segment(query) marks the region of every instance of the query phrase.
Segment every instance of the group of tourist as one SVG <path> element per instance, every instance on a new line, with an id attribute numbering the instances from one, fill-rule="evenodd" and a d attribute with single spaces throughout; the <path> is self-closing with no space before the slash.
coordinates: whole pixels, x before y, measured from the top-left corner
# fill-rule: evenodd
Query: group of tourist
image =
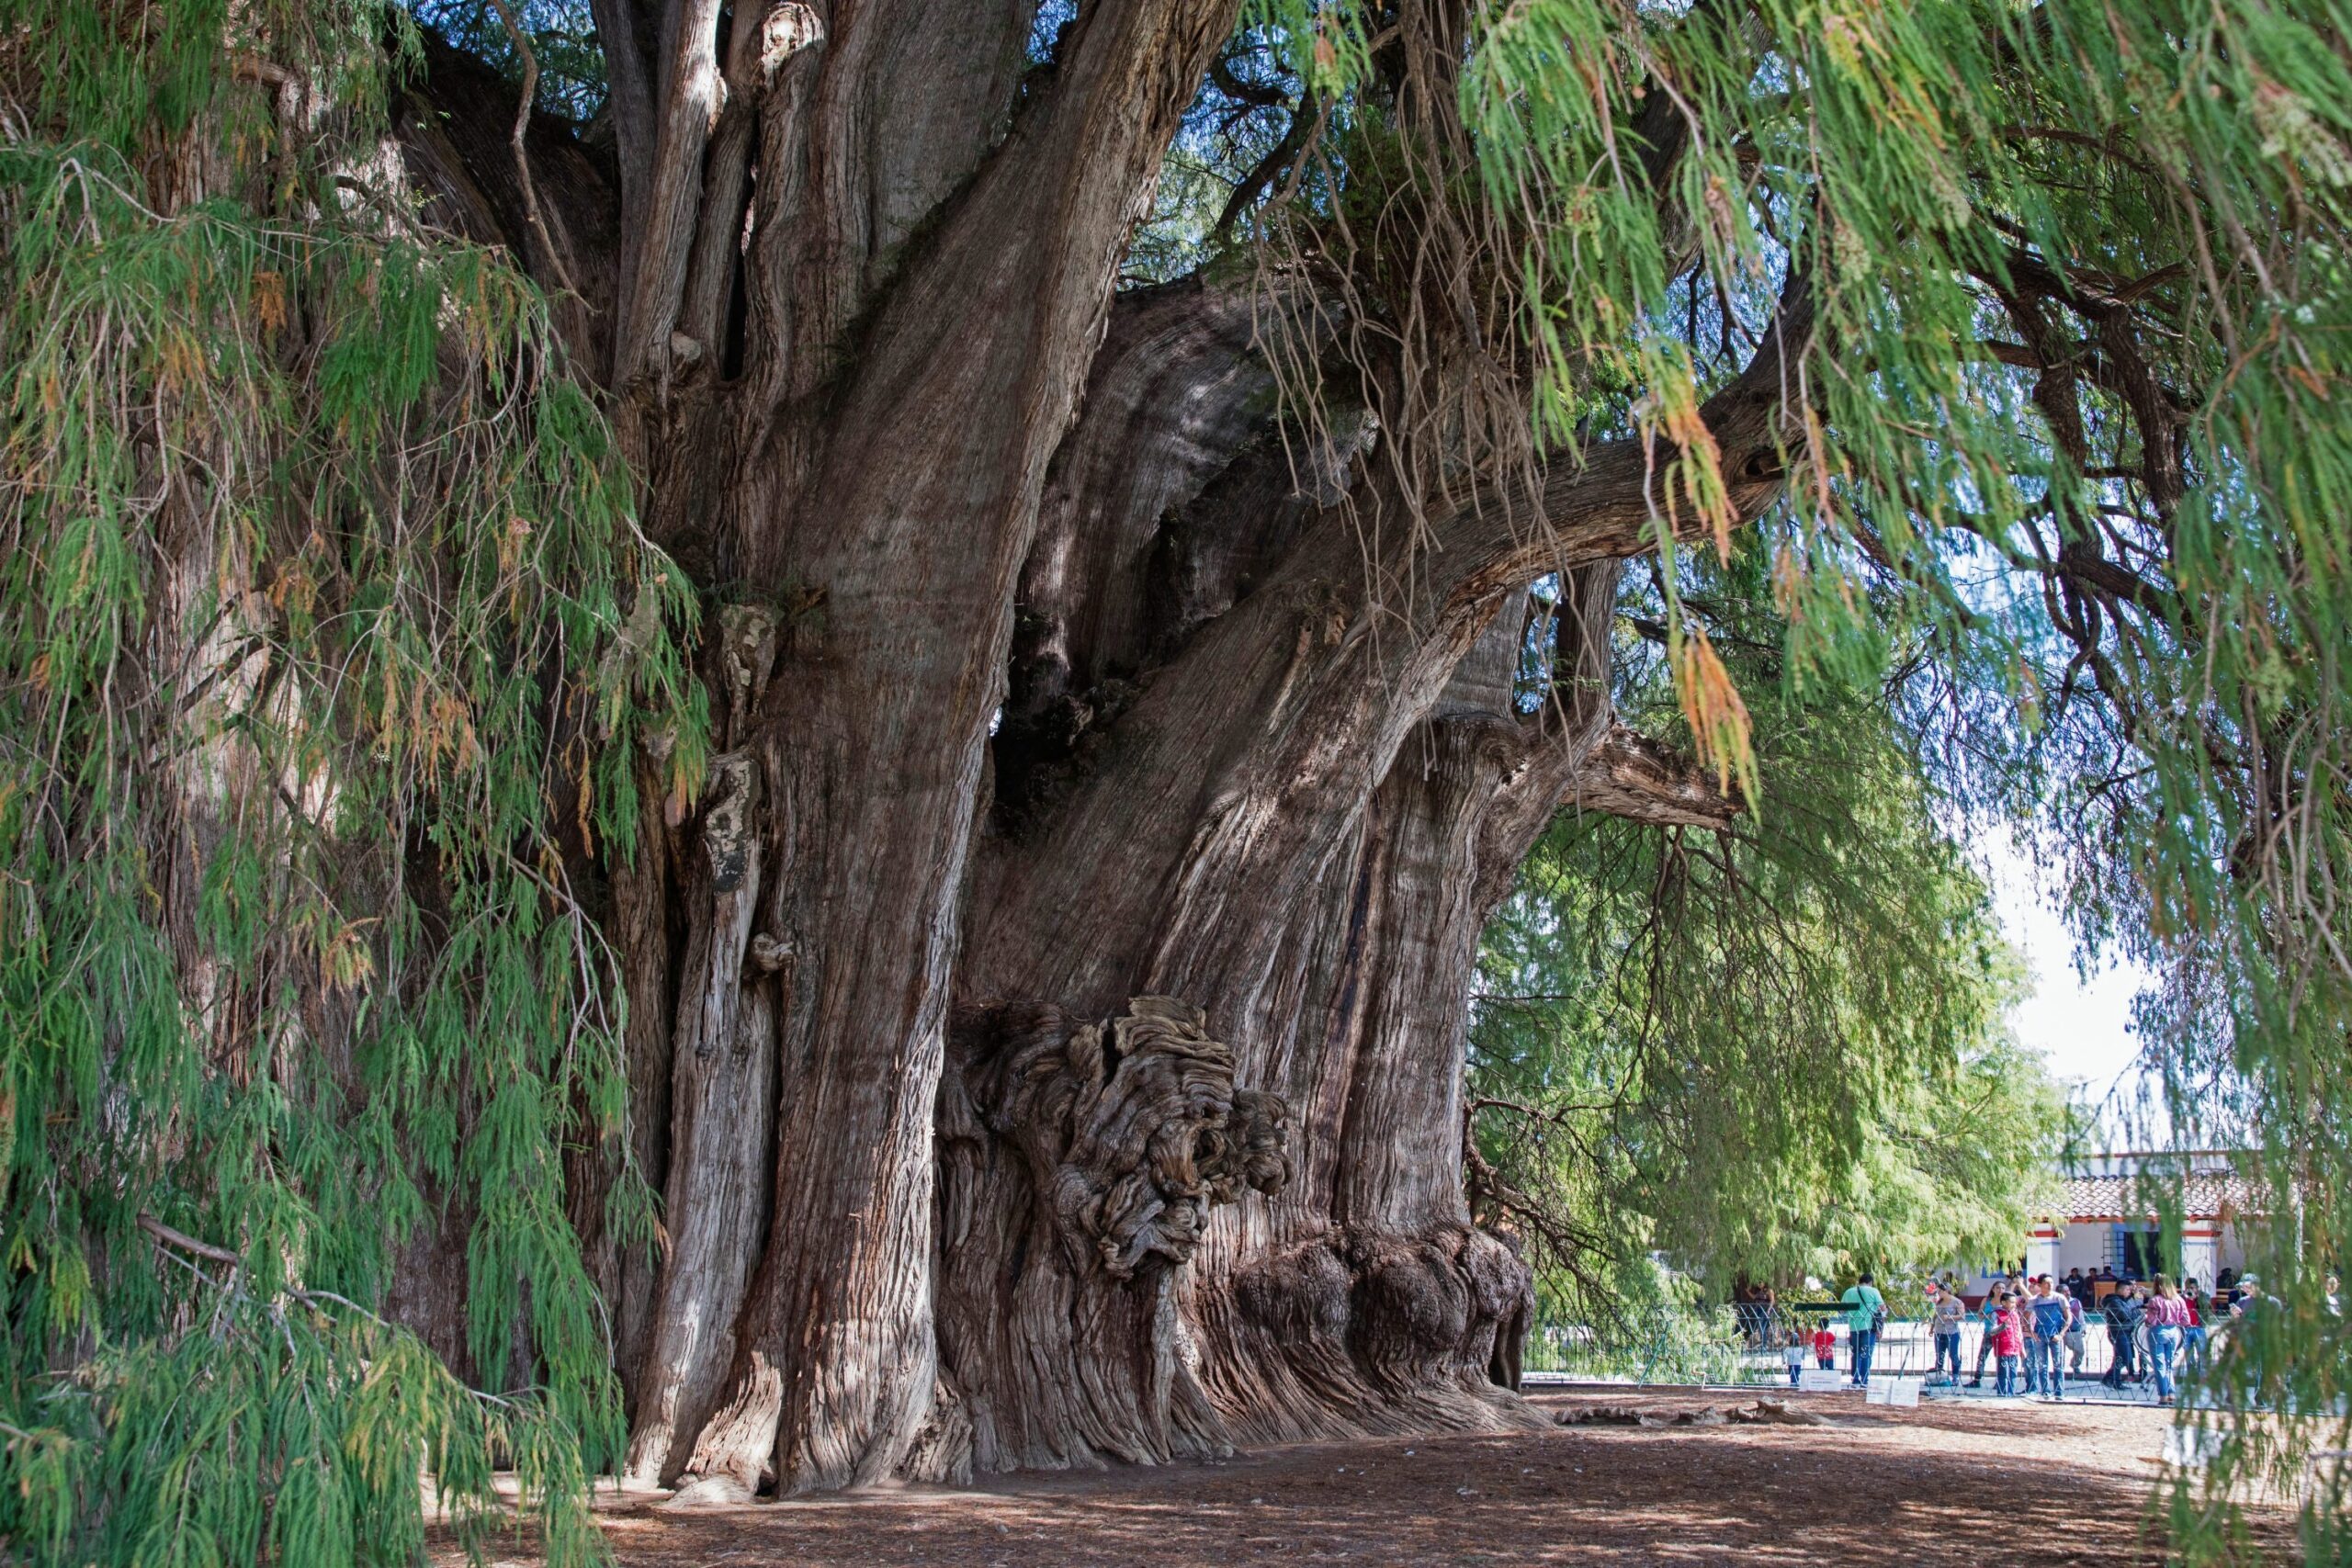
<path id="1" fill-rule="evenodd" d="M 1752 1321 L 1755 1342 L 1778 1346 L 1782 1351 L 1791 1386 L 1798 1386 L 1809 1350 L 1818 1370 L 1835 1371 L 1837 1337 L 1830 1316 L 1822 1316 L 1808 1328 L 1793 1315 L 1783 1318 L 1771 1292 L 1766 1289 L 1750 1302 L 1739 1303 L 1744 1323 Z M 1849 1354 L 1849 1381 L 1856 1386 L 1867 1386 L 1879 1336 L 1883 1332 L 1887 1316 L 1885 1303 L 1871 1273 L 1865 1272 L 1843 1293 L 1837 1314 L 1847 1322 Z"/>
<path id="2" fill-rule="evenodd" d="M 2095 1318 L 2113 1350 L 2100 1382 L 2110 1390 L 2153 1382 L 2160 1403 L 2175 1403 L 2178 1377 L 2202 1373 L 2215 1331 L 2253 1309 L 2259 1298 L 2254 1278 L 2225 1273 L 2210 1293 L 2194 1278 L 2177 1285 L 2162 1274 L 2145 1281 L 2104 1269 L 2086 1273 L 2075 1269 L 2063 1279 L 2015 1270 L 1995 1280 L 1977 1306 L 1969 1306 L 1958 1277 L 1949 1274 L 1926 1283 L 1933 1351 L 1929 1382 L 1980 1389 L 1991 1367 L 1996 1396 L 2062 1400 L 2069 1380 L 2086 1381 L 2089 1330 Z M 1771 1291 L 1762 1289 L 1735 1304 L 1751 1345 L 1780 1348 L 1792 1387 L 1809 1364 L 1829 1371 L 1837 1369 L 1838 1321 L 1846 1324 L 1849 1382 L 1866 1386 L 1887 1320 L 1887 1305 L 1871 1275 L 1864 1272 L 1834 1306 L 1810 1307 L 1812 1320 L 1783 1314 Z M 1964 1367 L 1965 1326 L 1973 1316 L 1982 1329 L 1973 1368 Z"/>
<path id="3" fill-rule="evenodd" d="M 1994 1363 L 1998 1395 L 2062 1398 L 2068 1371 L 2080 1375 L 2085 1342 L 2085 1312 L 2080 1297 L 2059 1290 L 2046 1273 L 2030 1281 L 2018 1274 L 1994 1285 L 1975 1311 L 1981 1325 L 1980 1343 L 1969 1387 L 1982 1387 L 1986 1362 Z M 1948 1279 L 1929 1285 L 1936 1356 L 1931 1373 L 1956 1385 L 1961 1378 L 1962 1326 L 1969 1313 L 1954 1280 Z"/>
<path id="4" fill-rule="evenodd" d="M 2111 1391 L 2153 1378 L 2160 1404 L 2174 1404 L 2182 1358 L 2191 1373 L 2202 1372 L 2213 1330 L 2231 1317 L 2242 1316 L 2254 1300 L 2253 1279 L 2233 1280 L 2217 1294 L 2207 1292 L 2194 1278 L 2177 1285 L 2161 1273 L 2150 1280 L 2118 1279 L 2110 1269 L 2087 1275 L 2075 1269 L 2063 1280 L 2015 1272 L 1993 1285 L 1976 1310 L 1983 1330 L 1969 1388 L 1982 1387 L 1987 1360 L 1995 1365 L 1996 1395 L 2063 1399 L 2067 1377 L 2084 1377 L 2088 1320 L 2097 1314 L 2111 1348 L 2109 1365 L 2098 1380 Z M 1961 1330 L 1968 1314 L 1954 1280 L 1929 1284 L 1936 1349 L 1935 1374 L 1959 1383 Z"/>

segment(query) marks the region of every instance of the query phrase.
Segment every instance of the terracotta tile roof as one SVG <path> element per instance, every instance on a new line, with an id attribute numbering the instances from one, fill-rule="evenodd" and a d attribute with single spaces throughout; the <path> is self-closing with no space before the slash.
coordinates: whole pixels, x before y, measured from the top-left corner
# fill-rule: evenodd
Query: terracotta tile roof
<path id="1" fill-rule="evenodd" d="M 2064 1183 L 2060 1216 L 2074 1220 L 2151 1217 L 2140 1177 L 2117 1175 L 2070 1178 Z M 2182 1195 L 2182 1213 L 2186 1217 L 2209 1218 L 2231 1213 L 2259 1212 L 2253 1184 L 2242 1176 L 2225 1173 L 2198 1173 L 2188 1177 Z"/>

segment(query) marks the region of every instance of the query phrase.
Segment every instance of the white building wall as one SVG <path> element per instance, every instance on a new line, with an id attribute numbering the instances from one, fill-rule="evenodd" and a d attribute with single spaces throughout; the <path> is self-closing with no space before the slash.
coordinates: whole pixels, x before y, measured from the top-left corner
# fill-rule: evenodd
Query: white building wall
<path id="1" fill-rule="evenodd" d="M 2025 1271 L 2029 1280 L 2048 1272 L 2054 1278 L 2063 1277 L 2064 1269 L 2061 1264 L 2062 1237 L 2059 1226 L 2055 1223 L 2038 1225 L 2030 1235 L 2025 1258 Z"/>
<path id="2" fill-rule="evenodd" d="M 2222 1225 L 2192 1221 L 2184 1225 L 2180 1252 L 2180 1268 L 2182 1280 L 2194 1280 L 2209 1290 L 2212 1287 L 2221 1269 L 2228 1266 L 2222 1261 Z"/>
<path id="3" fill-rule="evenodd" d="M 2101 1220 L 2061 1224 L 2055 1262 L 2051 1272 L 2062 1279 L 2070 1271 L 2078 1269 L 2085 1275 L 2094 1274 L 2102 1265 L 2110 1265 L 2111 1226 Z"/>

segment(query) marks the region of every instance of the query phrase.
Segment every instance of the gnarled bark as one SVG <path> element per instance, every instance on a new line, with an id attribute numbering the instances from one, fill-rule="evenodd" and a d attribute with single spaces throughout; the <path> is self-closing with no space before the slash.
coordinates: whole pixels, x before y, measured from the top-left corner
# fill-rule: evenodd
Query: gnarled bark
<path id="1" fill-rule="evenodd" d="M 1138 694 L 1089 738 L 1064 788 L 985 845 L 961 983 L 978 992 L 1055 997 L 1091 1009 L 1130 987 L 1165 987 L 1203 1004 L 1238 1040 L 1243 1077 L 1283 1096 L 1301 1117 L 1300 1176 L 1274 1201 L 1244 1203 L 1215 1223 L 1174 1300 L 1198 1353 L 1198 1402 L 1124 1401 L 1126 1429 L 1087 1448 L 1123 1455 L 1214 1450 L 1230 1440 L 1509 1424 L 1525 1417 L 1490 1379 L 1510 1380 L 1529 1298 L 1527 1273 L 1504 1243 L 1472 1227 L 1461 1188 L 1459 1075 L 1476 934 L 1551 811 L 1571 798 L 1679 820 L 1727 821 L 1733 806 L 1611 721 L 1604 692 L 1612 551 L 1647 515 L 1644 469 L 1621 447 L 1600 452 L 1577 485 L 1557 480 L 1559 552 L 1596 562 L 1574 575 L 1576 612 L 1563 620 L 1569 698 L 1535 716 L 1515 712 L 1510 693 L 1521 623 L 1517 594 L 1482 594 L 1481 581 L 1533 573 L 1532 548 L 1491 518 L 1482 544 L 1461 517 L 1463 580 L 1428 572 L 1422 596 L 1398 613 L 1340 558 L 1361 546 L 1345 515 L 1329 508 L 1294 525 L 1300 541 L 1253 592 L 1228 579 L 1218 613 L 1140 678 Z M 1716 408 L 1736 458 L 1774 439 L 1774 420 L 1750 421 L 1778 359 L 1760 363 Z M 1155 564 L 1199 600 L 1204 563 L 1168 558 L 1183 538 L 1220 539 L 1215 525 L 1172 536 Z M 1742 505 L 1757 509 L 1773 493 L 1777 463 L 1737 486 Z M 1089 1456 L 1038 1444 L 1024 1462 L 1066 1462 Z M 1114 513 L 1107 526 L 1138 532 L 1148 520 Z M 1065 689 L 1083 689 L 1088 671 L 1056 671 Z M 1058 609 L 1034 604 L 1047 637 Z M 985 1276 L 949 1288 L 991 1291 Z"/>
<path id="2" fill-rule="evenodd" d="M 1080 1023 L 1048 1003 L 1008 1003 L 965 1009 L 954 1032 L 941 1100 L 940 1300 L 942 1376 L 969 1427 L 970 1453 L 930 1461 L 936 1475 L 958 1474 L 965 1458 L 985 1469 L 1166 1460 L 1174 1406 L 1198 1401 L 1195 1351 L 1171 1294 L 1214 1208 L 1245 1192 L 1277 1193 L 1290 1179 L 1285 1107 L 1279 1098 L 1238 1086 L 1231 1049 L 1207 1037 L 1199 1010 L 1169 998 L 1143 997 L 1109 1021 Z"/>

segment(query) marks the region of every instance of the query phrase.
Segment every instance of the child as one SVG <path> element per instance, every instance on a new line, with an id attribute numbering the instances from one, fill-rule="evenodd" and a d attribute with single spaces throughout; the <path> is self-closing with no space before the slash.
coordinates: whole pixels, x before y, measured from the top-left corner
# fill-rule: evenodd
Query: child
<path id="1" fill-rule="evenodd" d="M 2014 1397 L 2018 1393 L 2018 1371 L 2023 1349 L 2022 1314 L 2015 1303 L 2005 1300 L 1997 1314 L 1993 1346 L 1997 1359 L 1996 1396 Z"/>
<path id="2" fill-rule="evenodd" d="M 1794 1388 L 1799 1385 L 1805 1352 L 1806 1337 L 1802 1328 L 1791 1321 L 1782 1331 L 1784 1360 L 1790 1387 Z"/>
<path id="3" fill-rule="evenodd" d="M 1825 1320 L 1816 1328 L 1812 1340 L 1818 1368 L 1825 1371 L 1834 1371 L 1835 1335 L 1828 1323 Z"/>

